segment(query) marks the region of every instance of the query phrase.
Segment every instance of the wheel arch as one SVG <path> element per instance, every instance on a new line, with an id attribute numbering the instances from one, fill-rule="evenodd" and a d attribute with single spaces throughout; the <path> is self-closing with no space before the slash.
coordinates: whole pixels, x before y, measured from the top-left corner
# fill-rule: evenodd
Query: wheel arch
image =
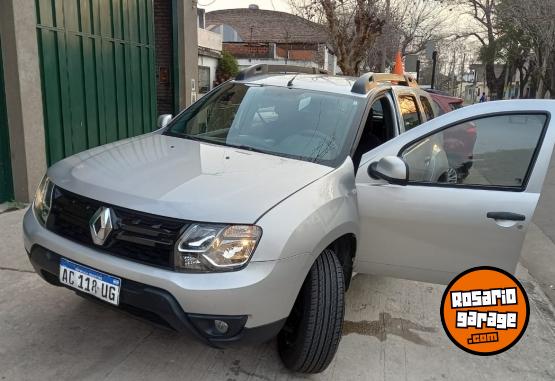
<path id="1" fill-rule="evenodd" d="M 355 233 L 347 233 L 335 239 L 332 243 L 330 243 L 327 247 L 335 253 L 339 260 L 343 268 L 344 277 L 345 281 L 345 286 L 346 290 L 349 288 L 352 275 L 354 260 L 356 255 L 357 245 L 357 239 Z"/>

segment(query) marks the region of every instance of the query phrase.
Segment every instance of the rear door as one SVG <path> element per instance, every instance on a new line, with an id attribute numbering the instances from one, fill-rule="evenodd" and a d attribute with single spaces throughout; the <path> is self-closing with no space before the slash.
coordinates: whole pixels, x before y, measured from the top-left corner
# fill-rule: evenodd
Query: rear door
<path id="1" fill-rule="evenodd" d="M 417 100 L 417 97 L 415 93 L 409 90 L 396 90 L 395 92 L 397 104 L 401 118 L 402 124 L 401 128 L 401 132 L 409 131 L 424 122 L 424 118 Z"/>
<path id="2" fill-rule="evenodd" d="M 555 139 L 552 116 L 555 111 L 555 101 L 511 101 L 490 103 L 465 108 L 434 119 L 401 135 L 363 156 L 356 180 L 361 232 L 356 271 L 424 281 L 444 283 L 468 268 L 484 265 L 496 266 L 513 273 L 519 258 L 523 240 L 537 204 L 550 160 Z M 369 164 L 389 155 L 399 156 L 404 160 L 408 169 L 408 184 L 404 186 L 391 184 L 383 180 L 372 179 L 367 172 Z M 466 126 L 472 126 L 475 140 L 468 139 L 460 132 L 465 130 Z M 455 182 L 446 175 L 452 171 L 456 171 Z"/>

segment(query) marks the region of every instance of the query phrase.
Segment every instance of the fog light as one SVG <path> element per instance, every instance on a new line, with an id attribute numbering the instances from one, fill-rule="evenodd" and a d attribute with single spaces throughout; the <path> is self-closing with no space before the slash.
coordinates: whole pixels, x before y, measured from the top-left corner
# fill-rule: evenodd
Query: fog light
<path id="1" fill-rule="evenodd" d="M 216 329 L 220 334 L 224 334 L 228 332 L 229 326 L 225 321 L 219 320 L 214 320 L 214 325 Z"/>

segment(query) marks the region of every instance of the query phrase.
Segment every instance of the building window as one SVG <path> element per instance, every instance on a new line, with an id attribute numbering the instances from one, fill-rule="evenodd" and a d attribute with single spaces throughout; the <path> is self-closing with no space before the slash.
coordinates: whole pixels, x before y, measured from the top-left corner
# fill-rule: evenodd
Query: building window
<path id="1" fill-rule="evenodd" d="M 210 76 L 210 67 L 201 66 L 200 65 L 198 69 L 199 81 L 199 92 L 202 94 L 208 93 L 211 89 Z"/>
<path id="2" fill-rule="evenodd" d="M 219 24 L 221 25 L 217 25 L 209 27 L 209 30 L 216 33 L 221 34 L 223 39 L 223 42 L 243 42 L 242 38 L 241 37 L 237 31 L 232 27 L 226 24 Z"/>
<path id="3" fill-rule="evenodd" d="M 205 29 L 206 25 L 205 24 L 205 11 L 206 10 L 197 8 L 197 27 L 203 29 Z"/>

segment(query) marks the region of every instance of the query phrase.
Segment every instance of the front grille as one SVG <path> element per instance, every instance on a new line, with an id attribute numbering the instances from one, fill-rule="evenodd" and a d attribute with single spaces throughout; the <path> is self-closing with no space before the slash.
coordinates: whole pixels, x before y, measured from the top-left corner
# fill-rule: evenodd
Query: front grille
<path id="1" fill-rule="evenodd" d="M 102 250 L 113 255 L 164 268 L 173 268 L 173 252 L 175 244 L 180 235 L 189 223 L 186 221 L 139 212 L 108 204 L 78 195 L 55 186 L 52 201 L 52 207 L 47 223 L 48 229 L 61 236 L 93 248 Z M 103 206 L 111 208 L 115 216 L 114 229 L 103 246 L 94 245 L 90 230 L 90 221 L 97 210 Z"/>

